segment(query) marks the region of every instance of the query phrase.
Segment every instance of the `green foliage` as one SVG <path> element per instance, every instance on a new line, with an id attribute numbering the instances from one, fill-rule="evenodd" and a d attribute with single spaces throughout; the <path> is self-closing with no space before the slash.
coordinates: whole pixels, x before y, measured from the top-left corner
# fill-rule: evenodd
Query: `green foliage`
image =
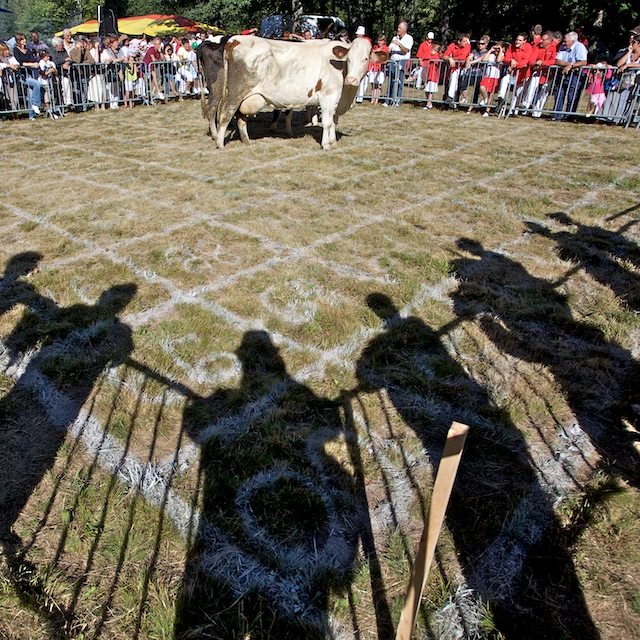
<path id="1" fill-rule="evenodd" d="M 456 31 L 471 31 L 474 38 L 488 32 L 494 39 L 511 39 L 520 31 L 528 31 L 533 24 L 540 22 L 544 28 L 564 31 L 583 25 L 587 34 L 600 36 L 611 49 L 624 44 L 628 30 L 640 22 L 640 12 L 636 4 L 628 2 L 608 3 L 601 17 L 602 26 L 597 26 L 603 5 L 595 0 L 564 0 L 551 6 L 541 0 L 527 0 L 521 3 L 493 2 L 486 0 L 424 0 L 389 3 L 382 0 L 340 0 L 329 3 L 324 0 L 303 3 L 304 13 L 334 13 L 352 27 L 363 24 L 374 37 L 379 33 L 393 34 L 398 21 L 407 20 L 417 44 L 428 31 L 435 30 L 437 39 L 445 42 L 454 37 Z M 292 0 L 112 0 L 109 4 L 116 7 L 120 16 L 142 15 L 152 13 L 176 13 L 235 32 L 251 26 L 258 26 L 264 16 L 274 13 L 292 13 Z M 95 17 L 98 0 L 6 0 L 6 5 L 14 14 L 2 14 L 0 21 L 0 34 L 10 34 L 16 28 L 24 31 L 37 30 L 48 36 L 65 26 Z"/>

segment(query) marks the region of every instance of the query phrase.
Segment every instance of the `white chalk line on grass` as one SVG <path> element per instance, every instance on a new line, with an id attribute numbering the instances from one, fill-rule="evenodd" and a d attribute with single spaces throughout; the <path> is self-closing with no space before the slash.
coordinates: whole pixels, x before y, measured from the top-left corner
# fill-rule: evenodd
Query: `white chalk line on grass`
<path id="1" fill-rule="evenodd" d="M 253 328 L 263 328 L 261 323 L 256 326 L 254 323 L 247 323 L 243 322 L 237 317 L 230 317 L 228 312 L 226 312 L 216 305 L 206 305 L 210 310 L 214 310 L 218 312 L 218 314 L 222 315 L 223 319 L 228 322 L 232 319 L 236 325 L 241 324 L 241 329 L 246 330 Z M 185 297 L 181 295 L 176 296 L 177 291 L 175 289 L 172 293 L 172 299 L 171 306 L 177 301 L 192 303 L 193 301 L 194 294 L 197 295 L 197 292 L 192 291 Z M 334 361 L 330 354 L 326 353 L 325 354 L 319 353 L 324 361 Z M 300 345 L 295 344 L 288 340 L 286 340 L 287 346 L 294 348 L 305 348 Z M 352 353 L 357 348 L 355 344 L 354 345 L 352 340 L 352 346 L 346 349 L 347 353 Z M 503 176 L 499 174 L 485 178 L 485 181 L 498 178 Z M 165 280 L 162 280 L 163 284 L 167 284 L 172 288 L 172 283 Z M 368 336 L 359 336 L 361 340 L 357 340 L 356 343 L 361 341 L 363 338 L 366 339 L 371 336 L 367 335 Z M 345 351 L 344 346 L 342 349 L 338 348 L 333 350 L 334 352 Z M 375 221 L 378 221 L 386 218 L 382 216 L 378 216 Z M 332 241 L 340 236 L 336 235 L 332 236 L 329 241 Z M 138 272 L 138 275 L 147 276 L 149 274 Z M 508 170 L 503 174 L 509 174 L 513 172 L 513 170 Z M 224 287 L 231 283 L 227 281 L 223 283 Z M 317 356 L 318 354 L 318 350 L 314 348 L 313 350 Z M 341 357 L 337 360 L 344 362 L 344 357 Z M 446 197 L 450 194 L 444 194 L 440 197 Z M 428 200 L 433 200 L 434 198 L 429 197 Z M 295 253 L 300 254 L 299 249 Z M 109 257 L 113 260 L 113 255 Z M 131 265 L 126 265 L 130 268 L 131 268 Z M 521 164 L 518 169 L 522 168 Z M 202 288 L 203 292 L 206 289 Z M 345 355 L 344 353 L 340 355 Z"/>
<path id="2" fill-rule="evenodd" d="M 371 332 L 362 332 L 364 333 L 360 335 L 357 337 L 361 339 L 356 341 L 361 343 L 362 340 L 366 340 L 372 336 L 374 334 Z M 352 349 L 348 349 L 347 352 L 352 352 Z M 153 475 L 151 473 L 150 477 Z M 96 427 L 99 428 L 99 425 Z M 150 499 L 150 497 L 147 498 Z"/>
<path id="3" fill-rule="evenodd" d="M 85 409 L 78 411 L 74 402 L 55 388 L 43 374 L 28 365 L 36 355 L 32 355 L 14 369 L 5 369 L 5 373 L 16 375 L 18 385 L 33 392 L 45 410 L 54 429 L 65 429 L 75 438 L 81 440 L 88 455 L 93 457 L 105 472 L 116 475 L 121 482 L 141 494 L 150 505 L 161 507 L 185 540 L 196 530 L 205 547 L 200 559 L 201 569 L 230 586 L 237 598 L 257 588 L 286 616 L 299 618 L 308 623 L 321 627 L 325 624 L 324 615 L 313 603 L 315 576 L 320 572 L 331 570 L 343 572 L 350 568 L 355 550 L 351 541 L 352 533 L 357 527 L 334 509 L 329 511 L 328 526 L 329 536 L 324 546 L 309 552 L 300 547 L 287 548 L 279 545 L 282 566 L 277 570 L 265 566 L 251 553 L 234 544 L 222 530 L 205 520 L 197 510 L 170 488 L 174 472 L 188 460 L 176 455 L 173 465 L 166 466 L 143 463 L 134 455 L 126 450 L 118 440 L 105 431 L 105 427 Z M 233 420 L 229 420 L 224 434 L 219 424 L 216 433 L 225 437 L 238 435 Z M 251 480 L 255 483 L 268 481 L 274 473 L 276 478 L 282 470 L 275 469 Z M 263 531 L 260 538 L 265 545 L 277 544 Z M 271 401 L 273 407 L 277 401 L 277 396 L 289 386 L 283 383 Z M 8 365 L 5 347 L 0 352 L 0 362 Z M 249 406 L 244 412 L 249 414 L 257 408 Z M 326 495 L 323 501 L 330 505 L 333 501 Z M 262 406 L 257 412 L 264 413 Z"/>
<path id="4" fill-rule="evenodd" d="M 104 247 L 95 242 L 81 238 L 67 232 L 65 234 L 62 228 L 49 222 L 48 215 L 30 216 L 23 210 L 21 210 L 22 217 L 28 217 L 30 220 L 46 226 L 49 224 L 51 229 L 81 244 L 85 244 L 89 251 L 85 251 L 78 255 L 78 259 L 100 255 L 105 255 Z M 288 247 L 273 242 L 268 238 L 248 231 L 237 225 L 229 225 L 229 228 L 239 233 L 241 229 L 244 234 L 257 239 L 266 247 L 276 251 L 283 251 Z M 431 161 L 437 156 L 459 153 L 468 147 L 474 146 L 477 142 L 473 142 L 465 143 L 451 149 L 443 150 L 429 157 Z M 160 278 L 155 273 L 142 269 L 136 269 L 132 263 L 127 265 L 134 273 L 148 280 L 152 280 L 154 276 Z M 152 232 L 145 234 L 145 238 L 149 240 L 159 237 L 167 237 L 166 229 L 156 235 Z M 243 210 L 235 208 L 226 211 L 217 213 L 212 217 L 217 218 Z M 315 151 L 311 153 L 297 154 L 294 159 L 305 156 L 315 155 L 320 152 Z M 95 155 L 99 157 L 107 157 L 103 152 L 95 150 L 89 150 Z M 284 162 L 289 159 L 283 159 L 262 165 L 256 169 L 269 167 L 273 162 Z M 134 159 L 140 164 L 151 164 L 154 166 L 160 166 L 160 163 L 147 163 L 146 161 Z M 419 156 L 409 161 L 410 166 L 425 156 Z M 100 186 L 106 189 L 111 188 L 111 184 L 102 185 L 96 181 L 95 186 Z M 388 172 L 394 166 L 381 168 L 378 171 Z M 63 148 L 71 148 L 75 150 L 77 148 L 70 145 L 57 145 Z M 124 246 L 124 242 L 114 243 L 116 250 L 120 244 Z M 342 180 L 348 181 L 353 180 L 358 178 L 349 177 Z M 280 200 L 283 196 L 276 194 L 275 199 Z M 165 310 L 170 311 L 172 307 L 168 307 L 164 305 Z M 208 214 L 200 213 L 200 215 L 203 219 Z M 19 209 L 17 207 L 13 209 L 15 215 Z M 367 175 L 371 175 L 372 171 L 367 171 Z M 134 243 L 137 239 L 132 239 L 130 243 Z M 371 222 L 373 223 L 378 222 L 379 218 Z M 73 263 L 70 259 L 66 264 Z M 210 183 L 210 177 L 205 180 Z M 163 284 L 170 282 L 165 280 Z M 152 316 L 157 319 L 158 315 Z M 251 171 L 256 170 L 255 166 Z M 209 222 L 213 223 L 210 217 Z M 269 268 L 268 264 L 265 268 Z M 289 248 L 290 251 L 294 249 Z"/>
<path id="5" fill-rule="evenodd" d="M 290 248 L 288 253 L 279 258 L 271 259 L 264 263 L 256 265 L 244 273 L 239 272 L 233 276 L 225 276 L 224 279 L 199 288 L 179 297 L 183 300 L 193 301 L 196 305 L 203 303 L 195 298 L 202 294 L 217 291 L 234 283 L 250 274 L 253 275 L 271 268 L 276 261 L 288 264 L 295 260 L 308 257 L 317 248 L 344 239 L 353 235 L 367 227 L 389 221 L 398 222 L 397 218 L 415 208 L 448 198 L 454 193 L 461 191 L 470 184 L 481 184 L 495 180 L 500 180 L 519 171 L 527 169 L 531 166 L 543 163 L 554 157 L 563 153 L 563 149 L 492 175 L 478 181 L 472 178 L 447 191 L 431 196 L 422 197 L 419 203 L 413 202 L 386 214 L 370 216 L 365 220 L 358 222 L 343 230 L 323 237 L 302 248 Z M 134 326 L 138 326 L 152 320 L 157 320 L 173 310 L 175 301 L 173 295 L 169 300 L 164 302 L 159 306 L 135 317 L 125 316 L 124 320 Z"/>

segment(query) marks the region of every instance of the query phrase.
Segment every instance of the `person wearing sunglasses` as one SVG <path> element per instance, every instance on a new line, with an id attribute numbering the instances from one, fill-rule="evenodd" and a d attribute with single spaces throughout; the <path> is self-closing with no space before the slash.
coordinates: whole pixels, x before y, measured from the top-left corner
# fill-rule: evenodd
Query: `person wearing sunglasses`
<path id="1" fill-rule="evenodd" d="M 14 57 L 20 66 L 18 73 L 19 82 L 26 88 L 29 117 L 30 120 L 34 120 L 36 115 L 40 115 L 40 107 L 42 103 L 42 88 L 38 79 L 40 75 L 39 55 L 36 49 L 27 49 L 27 39 L 25 35 L 21 33 L 16 33 L 15 38 L 16 44 L 13 53 Z"/>
<path id="2" fill-rule="evenodd" d="M 623 55 L 617 62 L 618 71 L 622 72 L 628 69 L 640 68 L 640 36 L 631 36 L 630 43 L 626 55 Z"/>

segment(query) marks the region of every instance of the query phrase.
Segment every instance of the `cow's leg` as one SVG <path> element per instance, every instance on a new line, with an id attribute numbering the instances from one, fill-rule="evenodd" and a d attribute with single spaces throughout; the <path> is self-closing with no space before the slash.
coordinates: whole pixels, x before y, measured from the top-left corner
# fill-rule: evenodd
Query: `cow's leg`
<path id="1" fill-rule="evenodd" d="M 286 134 L 290 137 L 292 137 L 293 133 L 292 132 L 292 126 L 293 110 L 291 109 L 286 112 L 285 126 Z"/>
<path id="2" fill-rule="evenodd" d="M 322 146 L 324 150 L 329 150 L 336 139 L 335 129 L 335 125 L 333 119 L 333 113 L 329 113 L 323 110 L 323 127 Z"/>
<path id="3" fill-rule="evenodd" d="M 329 150 L 336 139 L 334 119 L 337 101 L 334 96 L 329 95 L 326 100 L 321 101 L 320 105 L 322 112 L 322 126 L 323 130 L 322 141 L 322 149 Z"/>
<path id="4" fill-rule="evenodd" d="M 221 149 L 224 148 L 224 141 L 227 129 L 230 122 L 235 112 L 228 109 L 223 110 L 218 112 L 217 142 L 217 147 Z"/>
<path id="5" fill-rule="evenodd" d="M 339 121 L 339 117 L 336 113 L 333 117 L 333 127 L 331 128 L 330 135 L 330 144 L 331 146 L 335 146 L 337 144 L 336 129 L 337 126 Z"/>
<path id="6" fill-rule="evenodd" d="M 214 141 L 217 140 L 216 111 L 215 113 L 215 109 L 209 116 L 209 124 L 211 136 Z"/>
<path id="7" fill-rule="evenodd" d="M 273 113 L 271 125 L 270 124 L 269 131 L 274 134 L 277 130 L 277 123 L 280 117 L 281 113 L 281 111 L 276 109 Z"/>
<path id="8" fill-rule="evenodd" d="M 241 141 L 245 143 L 249 143 L 250 139 L 248 135 L 247 124 L 247 116 L 257 113 L 265 107 L 267 106 L 267 103 L 261 95 L 255 94 L 243 100 L 237 112 L 238 120 L 238 125 Z"/>
<path id="9" fill-rule="evenodd" d="M 238 129 L 240 136 L 241 142 L 249 144 L 250 140 L 248 135 L 247 122 L 247 115 L 237 112 L 237 119 Z"/>

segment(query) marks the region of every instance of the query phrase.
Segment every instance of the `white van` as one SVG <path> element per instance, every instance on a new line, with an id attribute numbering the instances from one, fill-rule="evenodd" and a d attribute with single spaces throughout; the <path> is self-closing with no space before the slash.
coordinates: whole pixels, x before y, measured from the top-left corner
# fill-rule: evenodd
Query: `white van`
<path id="1" fill-rule="evenodd" d="M 341 19 L 333 16 L 309 15 L 302 15 L 294 29 L 294 15 L 276 14 L 264 18 L 261 24 L 260 31 L 260 36 L 267 38 L 281 38 L 285 31 L 296 32 L 301 34 L 308 30 L 311 31 L 312 37 L 315 38 L 319 35 L 322 37 L 332 37 L 342 29 L 347 27 Z"/>

